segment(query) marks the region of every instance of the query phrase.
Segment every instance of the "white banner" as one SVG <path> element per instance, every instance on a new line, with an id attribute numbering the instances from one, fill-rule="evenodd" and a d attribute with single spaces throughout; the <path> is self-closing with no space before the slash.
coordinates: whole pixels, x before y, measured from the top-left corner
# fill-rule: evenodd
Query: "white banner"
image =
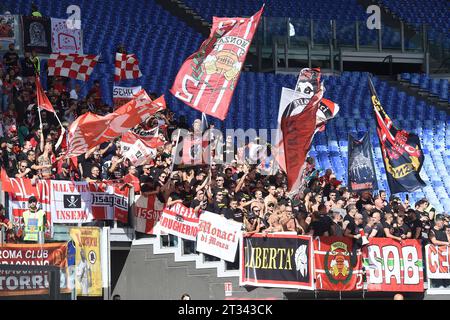
<path id="1" fill-rule="evenodd" d="M 90 192 L 88 182 L 83 182 L 61 181 L 52 180 L 51 183 L 52 202 L 51 211 L 53 223 L 78 223 L 91 222 L 93 219 L 91 207 L 92 199 L 92 193 Z"/>
<path id="2" fill-rule="evenodd" d="M 429 244 L 425 247 L 427 275 L 427 279 L 450 279 L 450 251 L 449 247 L 445 246 L 437 246 Z"/>
<path id="3" fill-rule="evenodd" d="M 51 18 L 52 42 L 52 52 L 57 53 L 65 53 L 69 54 L 74 53 L 79 54 L 83 54 L 83 50 L 81 30 L 82 29 L 68 28 L 67 23 L 66 24 L 67 19 L 63 19 Z"/>
<path id="4" fill-rule="evenodd" d="M 142 89 L 141 86 L 133 87 L 128 87 L 114 86 L 113 89 L 113 98 L 122 99 L 129 99 L 131 100 L 135 94 L 136 95 Z"/>
<path id="5" fill-rule="evenodd" d="M 161 216 L 159 223 L 156 228 L 158 233 L 161 234 L 166 233 L 174 235 L 187 240 L 195 241 L 197 237 L 199 220 L 198 216 L 194 213 L 194 209 L 185 206 L 179 203 L 177 203 L 169 208 L 165 207 Z"/>
<path id="6" fill-rule="evenodd" d="M 130 160 L 134 166 L 139 166 L 144 164 L 148 162 L 149 158 L 154 159 L 158 150 L 147 147 L 141 140 L 136 140 L 136 142 L 132 145 L 122 142 L 121 143 L 123 151 L 122 155 Z"/>
<path id="7" fill-rule="evenodd" d="M 217 257 L 230 262 L 234 262 L 241 232 L 242 224 L 225 218 L 215 213 L 205 211 L 201 214 L 199 224 L 199 230 L 197 236 L 197 251 L 200 252 Z"/>

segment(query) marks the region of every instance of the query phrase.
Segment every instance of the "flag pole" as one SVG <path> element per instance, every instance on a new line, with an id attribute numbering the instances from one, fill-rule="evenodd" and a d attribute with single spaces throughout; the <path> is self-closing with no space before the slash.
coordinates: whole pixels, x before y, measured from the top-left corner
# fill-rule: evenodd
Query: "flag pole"
<path id="1" fill-rule="evenodd" d="M 54 112 L 54 115 L 59 123 L 61 127 L 61 132 L 59 137 L 55 146 L 55 151 L 57 150 L 62 142 L 63 137 L 65 132 L 66 131 L 59 118 L 56 112 Z"/>
<path id="2" fill-rule="evenodd" d="M 208 123 L 206 115 L 203 111 L 202 114 L 202 132 L 206 130 L 208 126 Z"/>
<path id="3" fill-rule="evenodd" d="M 40 124 L 40 128 L 42 131 L 43 127 L 42 120 L 40 110 L 39 104 L 35 105 L 37 106 L 39 118 Z"/>
<path id="4" fill-rule="evenodd" d="M 179 130 L 178 133 L 176 142 L 175 149 L 172 156 L 172 161 L 170 171 L 171 174 L 173 172 L 173 168 L 175 163 L 176 158 L 176 154 L 179 143 L 179 141 L 181 133 L 181 129 L 177 129 Z"/>

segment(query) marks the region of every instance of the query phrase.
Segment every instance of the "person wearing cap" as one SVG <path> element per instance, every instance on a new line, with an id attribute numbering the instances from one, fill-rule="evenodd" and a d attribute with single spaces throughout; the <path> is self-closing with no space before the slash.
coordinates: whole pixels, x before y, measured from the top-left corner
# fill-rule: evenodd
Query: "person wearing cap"
<path id="1" fill-rule="evenodd" d="M 15 47 L 14 43 L 10 43 L 9 45 L 9 49 L 3 56 L 3 64 L 10 68 L 13 67 L 15 67 L 19 65 L 19 56 L 15 49 Z"/>
<path id="2" fill-rule="evenodd" d="M 46 223 L 46 217 L 45 213 L 42 209 L 38 209 L 37 204 L 37 200 L 35 196 L 31 196 L 28 201 L 29 209 L 24 212 L 22 216 L 24 227 L 24 236 L 23 240 L 31 242 L 39 242 L 39 233 L 44 232 Z"/>

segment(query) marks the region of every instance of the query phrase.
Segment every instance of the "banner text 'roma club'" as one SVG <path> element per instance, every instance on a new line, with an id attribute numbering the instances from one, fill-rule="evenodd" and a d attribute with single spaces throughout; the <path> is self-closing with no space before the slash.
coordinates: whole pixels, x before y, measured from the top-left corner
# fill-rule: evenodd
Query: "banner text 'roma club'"
<path id="1" fill-rule="evenodd" d="M 213 17 L 213 24 L 209 38 L 203 42 L 199 50 L 187 58 L 177 75 L 174 84 L 170 91 L 173 95 L 191 107 L 201 112 L 222 120 L 226 118 L 231 100 L 254 35 L 257 29 L 264 7 L 262 7 L 256 14 L 249 18 L 236 17 L 230 18 Z"/>

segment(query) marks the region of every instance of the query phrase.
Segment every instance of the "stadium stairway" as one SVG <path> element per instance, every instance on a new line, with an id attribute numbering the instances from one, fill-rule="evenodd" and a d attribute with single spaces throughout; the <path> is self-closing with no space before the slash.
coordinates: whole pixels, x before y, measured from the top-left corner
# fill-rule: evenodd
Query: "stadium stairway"
<path id="1" fill-rule="evenodd" d="M 206 21 L 194 10 L 188 6 L 182 1 L 178 0 L 155 0 L 160 6 L 172 14 L 177 17 L 195 30 L 200 33 L 205 37 L 209 36 L 211 24 Z"/>

